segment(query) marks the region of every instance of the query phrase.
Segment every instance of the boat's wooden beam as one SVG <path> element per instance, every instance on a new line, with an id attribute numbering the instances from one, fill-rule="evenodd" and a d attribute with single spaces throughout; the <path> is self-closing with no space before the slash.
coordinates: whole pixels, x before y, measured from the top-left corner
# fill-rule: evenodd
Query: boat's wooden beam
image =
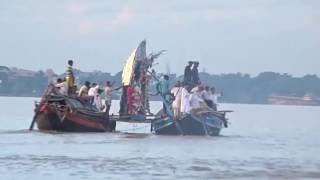
<path id="1" fill-rule="evenodd" d="M 232 110 L 221 110 L 216 112 L 225 113 L 231 113 L 235 111 Z"/>
<path id="2" fill-rule="evenodd" d="M 145 123 L 143 124 L 147 123 L 151 123 L 153 121 L 149 120 L 141 120 L 143 121 L 139 120 L 132 120 L 120 119 L 116 119 L 110 118 L 110 120 L 118 122 L 134 123 L 142 123 L 140 124 Z"/>

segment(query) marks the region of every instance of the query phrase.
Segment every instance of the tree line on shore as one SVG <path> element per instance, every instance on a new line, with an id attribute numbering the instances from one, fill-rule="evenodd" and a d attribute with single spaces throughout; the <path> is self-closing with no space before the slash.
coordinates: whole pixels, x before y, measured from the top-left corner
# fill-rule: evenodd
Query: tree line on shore
<path id="1" fill-rule="evenodd" d="M 264 104 L 268 103 L 268 98 L 273 95 L 282 96 L 287 96 L 302 97 L 306 95 L 310 96 L 316 99 L 320 99 L 320 78 L 315 75 L 306 75 L 302 77 L 294 77 L 288 74 L 283 74 L 272 72 L 263 72 L 258 75 L 253 77 L 248 74 L 239 73 L 219 74 L 220 75 L 201 72 L 200 77 L 203 84 L 210 86 L 215 86 L 218 91 L 223 91 L 224 96 L 221 98 L 221 102 L 235 103 Z M 0 66 L 0 96 L 25 96 L 40 97 L 50 81 L 54 81 L 57 77 L 64 77 L 64 74 L 57 75 L 52 70 L 42 71 L 32 71 L 13 68 L 9 68 L 4 66 Z M 119 86 L 121 83 L 121 79 L 122 71 L 113 75 L 112 74 L 99 71 L 83 72 L 75 69 L 74 73 L 76 78 L 76 82 L 80 85 L 87 81 L 94 82 L 102 84 L 106 81 L 115 81 Z M 173 84 L 178 80 L 183 80 L 183 75 L 170 74 L 170 80 Z M 155 91 L 155 82 L 151 84 L 150 91 Z"/>

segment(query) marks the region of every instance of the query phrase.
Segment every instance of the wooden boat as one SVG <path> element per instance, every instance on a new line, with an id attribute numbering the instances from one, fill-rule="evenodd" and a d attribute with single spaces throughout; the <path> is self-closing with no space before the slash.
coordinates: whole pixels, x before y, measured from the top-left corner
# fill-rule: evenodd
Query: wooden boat
<path id="1" fill-rule="evenodd" d="M 34 122 L 32 123 L 36 123 L 39 130 L 50 130 L 68 132 L 110 132 L 115 130 L 116 123 L 113 121 L 109 121 L 109 117 L 103 112 L 100 112 L 94 107 L 91 104 L 87 103 L 76 97 L 65 96 L 58 93 L 53 85 L 49 85 L 40 102 L 41 103 L 36 104 Z M 33 124 L 31 124 L 30 131 L 33 127 Z"/>
<path id="2" fill-rule="evenodd" d="M 141 107 L 141 111 L 134 114 L 130 114 L 125 107 L 127 106 L 126 101 L 127 97 L 126 90 L 122 95 L 121 101 L 120 110 L 120 115 L 111 115 L 110 118 L 114 121 L 118 121 L 132 123 L 151 123 L 151 131 L 159 135 L 199 135 L 218 136 L 222 128 L 227 127 L 228 123 L 226 117 L 226 113 L 232 111 L 220 111 L 218 112 L 208 108 L 201 109 L 194 111 L 190 114 L 183 116 L 178 120 L 174 120 L 172 108 L 171 104 L 172 104 L 171 100 L 174 99 L 171 94 L 163 94 L 158 88 L 157 90 L 166 109 L 166 114 L 164 117 L 162 109 L 156 116 L 147 116 L 146 113 L 148 101 L 146 94 L 150 94 L 147 91 L 148 88 L 144 88 L 139 77 L 136 79 L 137 75 L 142 74 L 140 72 L 149 73 L 155 81 L 160 82 L 159 78 L 154 73 L 150 73 L 150 68 L 151 68 L 155 58 L 159 57 L 163 51 L 150 57 L 146 57 L 146 43 L 144 40 L 133 52 L 128 59 L 126 64 L 124 67 L 122 77 L 122 84 L 125 86 L 136 86 L 141 88 L 142 93 L 141 99 L 143 103 Z"/>
<path id="3" fill-rule="evenodd" d="M 196 135 L 219 136 L 222 129 L 228 126 L 228 123 L 226 117 L 226 113 L 232 111 L 219 111 L 219 112 L 211 110 L 203 110 L 199 111 L 195 111 L 190 114 L 184 115 L 177 120 L 173 120 L 169 116 L 165 117 L 161 117 L 163 112 L 158 113 L 158 119 L 152 123 L 152 129 L 156 134 L 161 135 Z"/>

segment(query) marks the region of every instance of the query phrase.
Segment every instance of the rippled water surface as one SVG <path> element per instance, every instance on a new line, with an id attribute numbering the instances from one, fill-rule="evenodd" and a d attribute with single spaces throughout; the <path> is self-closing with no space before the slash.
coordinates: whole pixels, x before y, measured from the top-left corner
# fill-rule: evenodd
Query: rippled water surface
<path id="1" fill-rule="evenodd" d="M 20 98 L 0 97 L 0 179 L 31 179 L 35 180 L 56 179 L 167 179 L 320 179 L 320 107 L 253 105 L 222 104 L 219 108 L 236 111 L 229 115 L 231 124 L 229 129 L 223 129 L 221 137 L 169 136 L 157 136 L 149 133 L 150 126 L 144 124 L 140 125 L 134 124 L 118 124 L 118 130 L 122 133 L 69 133 L 43 132 L 35 131 L 31 132 L 27 131 L 33 115 L 33 104 L 34 98 Z M 153 102 L 155 111 L 162 103 Z M 116 113 L 116 101 L 112 110 Z"/>

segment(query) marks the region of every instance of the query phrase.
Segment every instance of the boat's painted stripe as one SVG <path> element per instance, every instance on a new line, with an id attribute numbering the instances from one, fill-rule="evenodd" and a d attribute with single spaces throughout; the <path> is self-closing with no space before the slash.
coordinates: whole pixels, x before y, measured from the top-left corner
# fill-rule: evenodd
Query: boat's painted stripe
<path id="1" fill-rule="evenodd" d="M 98 129 L 105 130 L 105 127 L 100 123 L 95 122 L 92 120 L 88 119 L 84 119 L 76 115 L 77 114 L 68 113 L 66 117 L 67 117 L 67 119 L 78 124 L 88 127 Z"/>

